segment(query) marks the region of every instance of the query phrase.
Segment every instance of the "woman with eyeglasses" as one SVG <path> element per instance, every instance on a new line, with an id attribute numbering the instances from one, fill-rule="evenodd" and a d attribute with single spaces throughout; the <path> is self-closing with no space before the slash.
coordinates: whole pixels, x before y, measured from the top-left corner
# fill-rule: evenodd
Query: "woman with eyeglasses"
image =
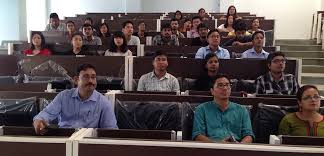
<path id="1" fill-rule="evenodd" d="M 299 88 L 299 89 L 296 96 L 297 96 L 298 105 L 299 107 L 299 111 L 294 113 L 291 113 L 285 116 L 282 120 L 279 126 L 279 134 L 281 135 L 304 136 L 319 136 L 323 137 L 324 135 L 324 120 L 323 115 L 319 114 L 320 102 L 321 98 L 319 94 L 319 91 L 316 86 L 310 85 L 304 85 L 303 87 Z"/>

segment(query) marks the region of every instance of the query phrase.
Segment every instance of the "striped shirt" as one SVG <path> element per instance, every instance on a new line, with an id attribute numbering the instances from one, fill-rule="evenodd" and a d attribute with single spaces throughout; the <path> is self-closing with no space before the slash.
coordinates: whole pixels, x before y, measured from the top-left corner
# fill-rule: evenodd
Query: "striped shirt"
<path id="1" fill-rule="evenodd" d="M 285 74 L 284 72 L 282 77 L 279 82 L 274 81 L 274 80 L 270 72 L 268 72 L 268 73 L 257 78 L 256 82 L 255 80 L 256 88 L 256 94 L 269 94 L 292 95 L 296 95 L 299 85 L 294 75 L 290 74 Z"/>
<path id="2" fill-rule="evenodd" d="M 137 89 L 139 91 L 162 91 L 171 92 L 180 91 L 179 83 L 177 79 L 172 75 L 168 73 L 167 73 L 160 79 L 158 79 L 154 73 L 154 71 L 143 75 L 142 75 L 139 81 Z"/>

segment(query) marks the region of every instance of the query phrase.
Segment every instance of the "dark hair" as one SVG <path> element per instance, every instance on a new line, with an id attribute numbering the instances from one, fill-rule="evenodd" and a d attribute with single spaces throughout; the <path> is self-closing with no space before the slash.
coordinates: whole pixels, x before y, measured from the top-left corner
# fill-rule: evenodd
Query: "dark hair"
<path id="1" fill-rule="evenodd" d="M 316 90 L 318 92 L 319 92 L 318 88 L 316 86 L 312 85 L 305 85 L 301 87 L 300 87 L 297 92 L 296 97 L 298 101 L 301 101 L 302 100 L 302 96 L 305 91 L 312 88 Z"/>
<path id="2" fill-rule="evenodd" d="M 239 19 L 240 20 L 236 20 L 234 24 L 234 27 L 233 27 L 235 31 L 235 32 L 240 31 L 247 31 L 247 26 L 245 22 L 243 20 Z"/>
<path id="3" fill-rule="evenodd" d="M 76 36 L 81 36 L 82 39 L 83 36 L 84 35 L 78 32 L 75 33 L 74 32 L 71 38 L 71 40 Z"/>
<path id="4" fill-rule="evenodd" d="M 96 71 L 96 69 L 93 65 L 89 64 L 80 64 L 82 65 L 78 66 L 77 71 L 77 75 L 79 75 L 81 71 L 84 71 L 90 68 L 90 69 L 94 69 L 92 70 Z"/>
<path id="5" fill-rule="evenodd" d="M 273 52 L 275 53 L 271 53 L 268 55 L 267 62 L 268 64 L 272 64 L 271 63 L 273 59 L 274 58 L 278 56 L 281 56 L 285 58 L 285 55 L 281 52 Z"/>
<path id="6" fill-rule="evenodd" d="M 204 61 L 203 68 L 206 72 L 207 71 L 206 67 L 207 63 L 211 58 L 216 57 L 217 59 L 218 60 L 219 60 L 217 55 L 214 53 L 209 53 L 205 56 Z"/>
<path id="7" fill-rule="evenodd" d="M 119 31 L 115 32 L 113 35 L 113 39 L 112 37 L 110 48 L 111 46 L 110 51 L 113 52 L 117 52 L 117 48 L 118 48 L 114 41 L 114 37 L 115 38 L 119 37 L 123 39 L 123 43 L 120 48 L 120 51 L 124 53 L 126 53 L 128 51 L 127 42 L 127 41 L 123 32 Z"/>
<path id="8" fill-rule="evenodd" d="M 189 20 L 191 19 L 186 18 L 184 21 L 184 23 L 192 20 Z"/>
<path id="9" fill-rule="evenodd" d="M 90 24 L 93 24 L 93 19 L 91 17 L 87 17 L 86 16 L 85 21 L 88 20 L 92 23 Z"/>
<path id="10" fill-rule="evenodd" d="M 171 29 L 171 27 L 170 23 L 164 23 L 166 24 L 162 24 L 161 29 L 161 30 L 166 29 Z"/>
<path id="11" fill-rule="evenodd" d="M 122 28 L 125 28 L 127 24 L 132 24 L 134 26 L 133 22 L 128 20 L 122 23 Z"/>
<path id="12" fill-rule="evenodd" d="M 263 38 L 264 36 L 264 32 L 262 31 L 257 31 L 253 33 L 252 36 L 252 40 L 254 40 L 255 36 L 258 34 L 262 34 Z"/>
<path id="13" fill-rule="evenodd" d="M 216 29 L 212 29 L 214 30 L 210 30 L 208 33 L 207 38 L 214 32 L 218 32 L 218 33 L 220 32 Z"/>
<path id="14" fill-rule="evenodd" d="M 235 21 L 236 21 L 234 16 L 233 15 L 228 15 L 227 17 L 226 15 L 226 20 L 224 26 L 226 29 L 228 26 L 228 20 L 230 16 L 234 17 L 233 18 L 233 23 L 232 27 L 234 27 Z"/>
<path id="15" fill-rule="evenodd" d="M 238 17 L 237 16 L 237 11 L 235 6 L 233 5 L 232 5 L 228 7 L 227 16 L 229 16 L 229 10 L 233 7 L 235 9 L 234 18 Z"/>
<path id="16" fill-rule="evenodd" d="M 154 54 L 153 56 L 153 60 L 157 57 L 163 55 L 167 57 L 167 53 L 165 51 L 161 50 L 157 50 Z"/>
<path id="17" fill-rule="evenodd" d="M 180 20 L 182 20 L 183 16 L 181 11 L 177 10 L 174 15 L 174 18 L 176 18 L 176 14 L 179 13 L 180 13 L 181 17 Z"/>
<path id="18" fill-rule="evenodd" d="M 200 28 L 204 28 L 208 29 L 207 25 L 203 23 L 200 23 L 197 27 L 198 32 Z"/>
<path id="19" fill-rule="evenodd" d="M 170 22 L 171 23 L 173 21 L 177 21 L 179 24 L 179 20 L 175 19 L 177 18 L 172 18 Z"/>
<path id="20" fill-rule="evenodd" d="M 82 26 L 82 30 L 84 27 L 91 27 L 93 30 L 93 26 L 90 24 L 83 24 Z"/>
<path id="21" fill-rule="evenodd" d="M 204 8 L 200 8 L 198 11 L 199 14 L 200 12 L 200 11 L 204 10 L 206 12 Z"/>
<path id="22" fill-rule="evenodd" d="M 59 17 L 57 13 L 51 13 L 50 15 L 50 19 L 51 18 L 59 19 Z"/>
<path id="23" fill-rule="evenodd" d="M 144 21 L 139 21 L 138 24 L 139 26 L 142 22 L 145 26 L 146 25 Z"/>
<path id="24" fill-rule="evenodd" d="M 193 16 L 195 17 L 192 17 L 192 21 L 196 19 L 200 19 L 198 20 L 202 21 L 201 17 L 197 16 Z"/>
<path id="25" fill-rule="evenodd" d="M 213 87 L 217 80 L 221 78 L 226 78 L 230 83 L 230 79 L 227 75 L 223 74 L 218 74 L 214 77 L 213 78 L 212 82 L 213 82 L 210 88 L 214 88 Z"/>
<path id="26" fill-rule="evenodd" d="M 31 49 L 34 50 L 35 49 L 35 45 L 32 43 L 32 39 L 34 35 L 38 34 L 40 36 L 41 40 L 41 50 L 45 48 L 46 48 L 46 44 L 44 34 L 43 36 L 42 32 L 38 31 L 32 31 L 30 38 L 31 44 Z"/>
<path id="27" fill-rule="evenodd" d="M 100 30 L 99 31 L 98 37 L 104 37 L 102 36 L 110 37 L 111 36 L 110 29 L 107 23 L 103 22 L 105 23 L 101 23 L 99 29 L 103 26 L 106 26 L 107 28 L 107 33 L 103 34 L 102 34 Z"/>
<path id="28" fill-rule="evenodd" d="M 70 20 L 71 21 L 67 21 L 66 24 L 71 23 L 74 25 L 76 24 L 74 22 Z"/>

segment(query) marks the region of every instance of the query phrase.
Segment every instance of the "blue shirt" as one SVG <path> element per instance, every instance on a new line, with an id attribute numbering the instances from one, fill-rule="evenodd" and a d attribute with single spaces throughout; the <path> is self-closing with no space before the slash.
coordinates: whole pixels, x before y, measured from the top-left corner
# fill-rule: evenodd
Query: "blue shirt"
<path id="1" fill-rule="evenodd" d="M 265 51 L 262 49 L 261 53 L 257 53 L 254 48 L 250 48 L 252 49 L 249 49 L 242 53 L 241 59 L 242 58 L 254 58 L 267 59 L 267 58 L 269 54 L 269 53 Z"/>
<path id="2" fill-rule="evenodd" d="M 234 136 L 236 140 L 240 141 L 246 136 L 251 136 L 254 138 L 250 119 L 248 111 L 245 107 L 235 103 L 230 102 L 226 110 L 222 112 L 218 104 L 213 101 L 209 101 L 202 104 L 197 107 L 195 111 L 193 128 L 192 135 L 193 140 L 196 136 L 201 135 L 206 136 L 212 140 L 216 141 L 220 141 L 232 135 Z"/>
<path id="3" fill-rule="evenodd" d="M 215 53 L 219 59 L 230 59 L 230 54 L 228 50 L 220 47 L 221 46 L 219 46 L 217 51 L 211 51 L 210 47 L 208 46 L 204 47 L 199 48 L 195 56 L 196 60 L 197 58 L 200 59 L 204 59 L 207 54 L 211 53 Z"/>
<path id="4" fill-rule="evenodd" d="M 81 101 L 77 87 L 72 89 L 63 91 L 59 93 L 49 105 L 36 116 L 35 115 L 34 120 L 38 119 L 40 120 L 44 120 L 49 123 L 50 122 L 58 117 L 59 123 L 58 122 L 59 127 L 70 128 L 118 128 L 116 124 L 116 118 L 112 106 L 106 97 L 101 94 L 95 90 L 93 92 L 91 96 L 87 100 Z"/>

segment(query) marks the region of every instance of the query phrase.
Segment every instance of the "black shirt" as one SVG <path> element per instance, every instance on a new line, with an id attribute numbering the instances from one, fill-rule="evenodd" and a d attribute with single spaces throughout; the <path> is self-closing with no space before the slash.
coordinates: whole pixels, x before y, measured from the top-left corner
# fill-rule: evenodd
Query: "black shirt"
<path id="1" fill-rule="evenodd" d="M 196 80 L 194 86 L 194 90 L 201 91 L 209 91 L 210 89 L 210 87 L 211 89 L 213 85 L 213 81 L 214 77 L 207 76 L 209 75 L 206 73 L 204 74 Z"/>
<path id="2" fill-rule="evenodd" d="M 203 47 L 208 46 L 208 44 L 207 40 L 203 41 L 201 41 L 200 37 L 197 37 L 192 39 L 192 43 L 191 46 L 202 46 Z"/>
<path id="3" fill-rule="evenodd" d="M 230 40 L 224 43 L 222 46 L 232 46 L 233 43 L 237 41 L 243 43 L 252 42 L 252 38 L 250 34 L 249 36 L 244 36 L 244 38 L 240 39 L 236 37 L 236 38 Z"/>

